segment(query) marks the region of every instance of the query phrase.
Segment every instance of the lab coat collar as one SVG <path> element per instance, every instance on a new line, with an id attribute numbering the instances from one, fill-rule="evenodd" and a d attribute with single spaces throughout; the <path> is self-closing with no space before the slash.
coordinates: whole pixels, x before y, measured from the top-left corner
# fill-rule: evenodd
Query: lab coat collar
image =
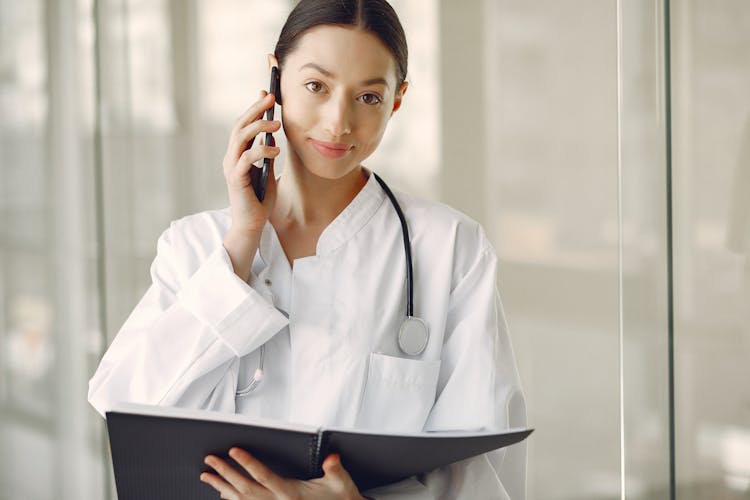
<path id="1" fill-rule="evenodd" d="M 316 251 L 316 256 L 324 256 L 334 251 L 351 239 L 357 232 L 363 228 L 372 217 L 385 199 L 385 193 L 370 170 L 365 169 L 368 175 L 368 181 L 350 203 L 324 230 L 321 234 L 318 241 Z M 262 232 L 259 249 L 261 258 L 267 267 L 276 264 L 274 256 L 287 262 L 283 252 L 276 256 L 272 250 L 272 246 L 281 244 L 275 242 L 278 238 L 271 223 L 267 221 Z"/>
<path id="2" fill-rule="evenodd" d="M 365 185 L 350 203 L 324 230 L 318 240 L 316 252 L 318 256 L 323 256 L 334 251 L 348 241 L 367 224 L 385 199 L 385 194 L 372 173 L 366 169 L 369 177 Z"/>

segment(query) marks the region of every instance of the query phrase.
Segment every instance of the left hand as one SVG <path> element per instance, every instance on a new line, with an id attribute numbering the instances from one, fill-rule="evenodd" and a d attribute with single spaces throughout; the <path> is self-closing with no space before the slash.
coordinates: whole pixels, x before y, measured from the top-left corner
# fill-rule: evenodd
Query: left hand
<path id="1" fill-rule="evenodd" d="M 324 476 L 320 478 L 304 481 L 284 478 L 278 475 L 244 450 L 235 447 L 229 450 L 229 456 L 244 468 L 255 481 L 248 478 L 223 459 L 214 455 L 208 455 L 203 461 L 219 474 L 205 472 L 200 475 L 200 480 L 210 485 L 221 494 L 220 498 L 230 500 L 271 499 L 331 499 L 354 500 L 364 499 L 348 473 L 341 464 L 340 457 L 334 454 L 327 456 L 322 465 Z"/>

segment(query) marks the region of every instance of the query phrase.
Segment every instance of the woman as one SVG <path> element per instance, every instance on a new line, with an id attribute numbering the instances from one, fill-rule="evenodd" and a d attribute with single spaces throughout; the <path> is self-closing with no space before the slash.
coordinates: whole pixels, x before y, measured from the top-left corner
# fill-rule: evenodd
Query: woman
<path id="1" fill-rule="evenodd" d="M 231 208 L 204 212 L 175 221 L 160 237 L 151 271 L 153 283 L 115 338 L 90 383 L 89 400 L 101 414 L 119 401 L 209 409 L 311 424 L 408 431 L 505 428 L 525 425 L 524 402 L 495 284 L 497 258 L 480 225 L 445 205 L 423 201 L 398 192 L 396 197 L 408 223 L 414 264 L 414 311 L 429 327 L 429 338 L 420 353 L 404 354 L 397 335 L 406 316 L 406 261 L 400 221 L 382 186 L 362 162 L 375 150 L 391 117 L 400 107 L 406 92 L 407 49 L 403 30 L 393 9 L 383 0 L 302 0 L 290 14 L 268 65 L 279 67 L 282 122 L 262 120 L 263 112 L 274 105 L 274 97 L 265 93 L 239 118 L 231 134 L 223 164 Z M 228 453 L 258 481 L 249 481 L 219 456 L 205 458 L 214 471 L 200 476 L 225 498 L 389 498 L 524 498 L 525 448 L 520 445 L 462 462 L 370 492 L 359 492 L 336 456 L 326 458 L 323 478 L 304 482 L 278 477 L 241 449 Z M 278 181 L 271 175 L 263 203 L 256 198 L 247 172 L 253 163 L 278 156 L 280 149 L 252 139 L 259 134 L 278 131 L 282 125 L 288 141 L 288 163 Z"/>

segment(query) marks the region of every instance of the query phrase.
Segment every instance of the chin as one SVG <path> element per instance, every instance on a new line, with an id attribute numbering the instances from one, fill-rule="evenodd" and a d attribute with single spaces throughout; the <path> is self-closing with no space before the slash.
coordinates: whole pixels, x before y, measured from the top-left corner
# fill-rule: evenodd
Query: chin
<path id="1" fill-rule="evenodd" d="M 305 167 L 309 172 L 318 177 L 330 180 L 337 180 L 342 178 L 349 174 L 356 169 L 359 164 L 342 165 L 322 164 L 317 164 L 314 163 L 310 164 L 305 164 Z"/>

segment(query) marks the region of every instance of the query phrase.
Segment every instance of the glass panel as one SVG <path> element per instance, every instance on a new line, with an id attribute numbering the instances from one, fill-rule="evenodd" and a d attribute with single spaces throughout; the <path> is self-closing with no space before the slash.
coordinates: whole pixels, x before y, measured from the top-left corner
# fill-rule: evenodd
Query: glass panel
<path id="1" fill-rule="evenodd" d="M 663 0 L 624 0 L 618 2 L 620 13 L 620 70 L 621 204 L 620 239 L 622 243 L 621 283 L 622 317 L 622 411 L 624 494 L 627 499 L 668 499 L 670 484 L 668 369 L 668 311 L 666 157 L 664 23 Z"/>
<path id="2" fill-rule="evenodd" d="M 85 394 L 92 343 L 100 336 L 96 297 L 92 157 L 93 90 L 91 2 L 73 0 L 17 2 L 0 0 L 0 213 L 0 464 L 0 497 L 42 500 L 56 498 L 98 499 L 102 497 L 104 469 L 100 459 L 101 427 L 94 422 Z"/>
<path id="3" fill-rule="evenodd" d="M 674 196 L 675 324 L 676 444 L 679 498 L 747 498 L 750 488 L 750 358 L 750 175 L 750 69 L 747 55 L 750 51 L 750 4 L 742 0 L 730 0 L 719 3 L 691 0 L 672 3 L 672 17 Z"/>
<path id="4" fill-rule="evenodd" d="M 487 95 L 488 158 L 490 231 L 501 259 L 499 282 L 527 397 L 530 425 L 537 428 L 529 442 L 529 498 L 536 500 L 620 498 L 620 480 L 618 258 L 618 213 L 616 15 L 615 3 L 592 0 L 527 2 L 520 0 L 487 1 Z"/>

